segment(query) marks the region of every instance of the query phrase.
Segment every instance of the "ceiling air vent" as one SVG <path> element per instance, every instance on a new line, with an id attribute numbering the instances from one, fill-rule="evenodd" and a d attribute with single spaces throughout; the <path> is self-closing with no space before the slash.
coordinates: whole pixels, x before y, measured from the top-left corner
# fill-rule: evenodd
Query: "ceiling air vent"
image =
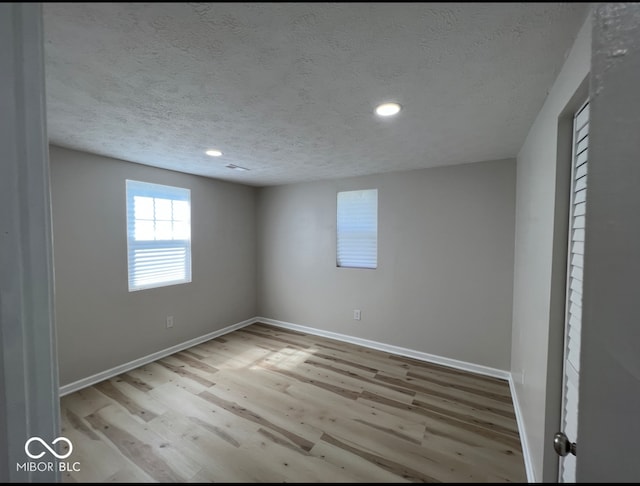
<path id="1" fill-rule="evenodd" d="M 241 171 L 249 171 L 250 169 L 242 167 L 233 164 L 229 164 L 224 167 L 234 170 Z"/>

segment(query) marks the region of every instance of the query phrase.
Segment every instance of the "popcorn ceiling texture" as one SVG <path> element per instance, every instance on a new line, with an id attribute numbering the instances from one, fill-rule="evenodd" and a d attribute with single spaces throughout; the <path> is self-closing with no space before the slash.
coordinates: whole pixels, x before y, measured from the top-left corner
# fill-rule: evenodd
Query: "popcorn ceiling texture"
<path id="1" fill-rule="evenodd" d="M 587 4 L 500 4 L 358 3 L 172 4 L 44 3 L 48 132 L 53 144 L 163 168 L 261 186 L 515 157 L 585 16 Z M 398 101 L 404 110 L 394 119 L 377 119 L 372 110 L 382 101 Z M 214 159 L 203 154 L 208 147 L 222 150 L 225 156 Z M 252 169 L 240 174 L 225 168 L 228 163 Z"/>

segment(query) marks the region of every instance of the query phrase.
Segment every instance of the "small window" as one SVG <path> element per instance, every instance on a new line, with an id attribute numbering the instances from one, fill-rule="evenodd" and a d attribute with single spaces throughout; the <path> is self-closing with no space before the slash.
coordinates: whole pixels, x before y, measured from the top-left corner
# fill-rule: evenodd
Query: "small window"
<path id="1" fill-rule="evenodd" d="M 133 291 L 177 284 L 191 282 L 191 266 L 190 189 L 126 180 L 127 206 L 128 272 L 129 291 Z"/>
<path id="2" fill-rule="evenodd" d="M 366 268 L 377 268 L 377 208 L 378 190 L 374 189 L 338 192 L 337 197 L 337 267 Z"/>

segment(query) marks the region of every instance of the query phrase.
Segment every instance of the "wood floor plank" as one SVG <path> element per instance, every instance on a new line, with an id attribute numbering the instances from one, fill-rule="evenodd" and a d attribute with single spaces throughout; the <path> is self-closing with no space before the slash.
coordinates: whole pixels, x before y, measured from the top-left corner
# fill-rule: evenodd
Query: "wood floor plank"
<path id="1" fill-rule="evenodd" d="M 464 403 L 427 394 L 418 393 L 412 402 L 414 405 L 443 413 L 447 413 L 452 417 L 468 416 L 473 423 L 483 424 L 489 424 L 490 428 L 494 425 L 502 429 L 506 432 L 518 436 L 517 426 L 513 417 L 503 415 L 501 409 L 487 410 L 484 406 L 472 407 Z"/>
<path id="2" fill-rule="evenodd" d="M 303 340 L 291 339 L 290 337 L 278 335 L 277 333 L 265 333 L 252 330 L 246 328 L 239 331 L 239 332 L 253 335 L 269 341 L 273 341 L 277 344 L 282 343 L 295 348 L 299 348 L 304 349 L 309 346 Z"/>
<path id="3" fill-rule="evenodd" d="M 75 445 L 72 460 L 82 460 L 82 470 L 64 475 L 65 482 L 109 481 L 216 482 L 502 482 L 526 480 L 520 440 L 508 383 L 500 380 L 266 324 L 258 323 L 184 350 L 62 398 L 61 403 L 62 429 Z"/>
<path id="4" fill-rule="evenodd" d="M 415 395 L 415 391 L 402 387 L 396 386 L 362 376 L 356 373 L 337 368 L 331 364 L 323 363 L 316 359 L 310 358 L 296 366 L 295 374 L 314 379 L 315 383 L 334 383 L 343 388 L 357 392 L 359 392 L 366 388 L 374 391 L 382 395 L 401 401 L 411 402 Z M 357 395 L 347 394 L 356 398 Z"/>
<path id="5" fill-rule="evenodd" d="M 400 477 L 396 474 L 372 462 L 366 458 L 324 441 L 319 441 L 310 452 L 326 462 L 349 471 L 360 483 L 406 483 L 411 482 L 409 479 Z"/>
<path id="6" fill-rule="evenodd" d="M 371 450 L 376 444 L 385 452 L 385 456 L 395 456 L 397 460 L 407 455 L 406 447 L 411 444 L 404 444 L 405 451 L 395 439 L 401 439 L 416 444 L 416 441 L 399 433 L 387 435 L 390 431 L 376 426 L 373 430 L 367 427 L 369 424 L 362 422 L 358 422 L 326 413 L 319 417 L 311 410 L 307 410 L 305 417 L 305 423 L 310 423 L 320 429 L 326 430 L 337 437 L 344 437 L 344 433 L 349 437 L 357 437 L 356 442 L 363 446 L 365 450 Z M 424 457 L 414 457 L 416 463 L 423 461 Z M 440 471 L 443 480 L 447 479 L 449 476 Z M 457 460 L 452 453 L 449 460 Z M 442 453 L 433 451 L 433 454 L 442 455 Z"/>
<path id="7" fill-rule="evenodd" d="M 331 361 L 328 363 L 324 360 L 314 358 L 305 361 L 305 363 L 320 370 L 326 370 L 338 375 L 344 376 L 356 383 L 361 382 L 360 387 L 372 388 L 377 390 L 382 394 L 391 398 L 402 400 L 411 401 L 411 397 L 415 397 L 416 392 L 405 387 L 395 386 L 391 384 L 383 383 L 374 379 L 375 375 L 372 377 L 364 376 L 360 372 L 356 372 L 334 365 Z"/>
<path id="8" fill-rule="evenodd" d="M 519 442 L 517 437 L 511 434 L 504 434 L 492 429 L 476 423 L 474 423 L 459 417 L 453 417 L 448 413 L 444 413 L 427 408 L 414 405 L 408 405 L 401 402 L 397 402 L 368 392 L 363 394 L 359 400 L 367 401 L 375 407 L 382 407 L 383 410 L 387 410 L 391 413 L 407 413 L 412 416 L 419 415 L 449 425 L 452 430 L 460 430 L 489 438 L 515 448 L 519 447 Z"/>
<path id="9" fill-rule="evenodd" d="M 220 435 L 200 426 L 199 424 L 184 417 L 182 413 L 175 411 L 171 411 L 161 417 L 157 417 L 152 423 L 156 432 L 170 442 L 185 455 L 203 466 L 194 476 L 195 480 L 210 482 L 214 481 L 219 482 L 255 482 L 259 480 L 258 470 L 251 458 L 246 456 L 243 449 L 238 448 Z M 222 425 L 227 433 L 234 436 L 234 440 L 241 438 L 244 445 L 256 437 L 258 428 L 256 427 L 250 434 L 246 434 L 242 431 L 232 430 Z"/>
<path id="10" fill-rule="evenodd" d="M 130 415 L 126 414 L 124 409 L 117 409 L 114 405 L 84 417 L 94 429 L 99 431 L 127 457 L 148 475 L 157 481 L 164 482 L 185 482 L 200 470 L 200 465 L 188 457 L 184 455 L 169 442 L 164 440 L 154 431 L 148 427 L 141 424 Z"/>
<path id="11" fill-rule="evenodd" d="M 511 402 L 508 402 L 503 399 L 497 399 L 492 396 L 488 395 L 472 393 L 452 387 L 426 380 L 419 381 L 411 378 L 399 378 L 382 373 L 378 373 L 375 378 L 384 383 L 406 388 L 414 391 L 418 393 L 423 393 L 447 399 L 452 399 L 460 402 L 472 407 L 480 405 L 492 410 L 501 410 L 505 412 L 513 412 L 513 406 Z"/>
<path id="12" fill-rule="evenodd" d="M 74 414 L 74 419 L 69 420 L 69 406 L 74 398 L 72 393 L 71 398 L 65 402 L 66 407 L 61 410 L 61 434 L 75 444 L 72 454 L 66 461 L 73 463 L 79 463 L 79 471 L 68 471 L 62 474 L 62 482 L 103 482 L 120 471 L 130 467 L 127 459 L 121 456 L 120 452 L 113 449 L 109 443 L 91 429 L 90 425 Z M 143 472 L 142 473 L 149 481 L 153 480 Z M 82 426 L 78 426 L 79 421 L 82 421 Z M 88 434 L 87 430 L 91 430 Z"/>
<path id="13" fill-rule="evenodd" d="M 323 432 L 300 422 L 309 411 L 306 402 L 302 402 L 291 396 L 288 391 L 292 385 L 288 384 L 285 388 L 266 386 L 262 383 L 258 383 L 253 372 L 244 372 L 236 370 L 221 373 L 221 378 L 216 387 L 209 389 L 221 398 L 230 401 L 234 401 L 246 409 L 251 409 L 259 405 L 260 415 L 267 421 L 315 444 Z M 266 376 L 263 371 L 260 376 Z"/>
<path id="14" fill-rule="evenodd" d="M 416 444 L 421 444 L 424 429 L 419 424 L 406 422 L 393 417 L 373 412 L 370 417 L 360 405 L 339 395 L 329 395 L 320 388 L 316 393 L 313 385 L 302 383 L 288 387 L 285 393 L 278 392 L 266 393 L 259 391 L 257 387 L 248 388 L 238 381 L 226 382 L 222 381 L 213 390 L 221 396 L 235 397 L 240 405 L 250 408 L 259 402 L 262 416 L 282 427 L 287 427 L 289 431 L 305 437 L 313 442 L 317 442 L 322 434 L 322 430 L 326 428 L 325 420 L 335 420 L 332 415 L 336 409 L 343 410 L 342 415 L 367 426 L 386 431 L 391 434 Z M 226 383 L 233 387 L 225 393 L 224 389 L 217 389 Z M 384 419 L 384 426 L 378 423 Z M 361 428 L 365 431 L 366 427 Z"/>
<path id="15" fill-rule="evenodd" d="M 209 387 L 190 379 L 184 379 L 178 374 L 172 371 L 158 362 L 152 362 L 140 368 L 130 370 L 127 374 L 138 380 L 145 382 L 151 389 L 149 393 L 155 389 L 168 384 L 171 386 L 179 387 L 192 393 L 197 394 Z"/>
<path id="16" fill-rule="evenodd" d="M 201 443 L 203 439 L 207 438 L 210 444 L 215 444 L 215 449 L 233 450 L 241 447 L 241 443 L 239 439 L 246 440 L 249 435 L 234 434 L 234 430 L 222 424 L 217 425 L 193 415 L 187 416 L 177 411 L 172 410 L 153 420 L 151 425 L 157 433 L 172 443 L 181 439 L 187 438 L 192 441 L 194 445 Z M 252 435 L 256 432 L 253 429 Z"/>
<path id="17" fill-rule="evenodd" d="M 184 419 L 175 411 L 170 416 L 155 418 L 154 422 L 161 434 L 174 443 L 186 454 L 205 465 L 193 480 L 209 482 L 284 482 L 293 475 L 305 482 L 340 481 L 352 481 L 357 479 L 350 474 L 322 460 L 298 448 L 292 448 L 289 443 L 284 443 L 276 436 L 259 428 L 255 433 L 244 442 L 240 450 L 234 449 L 206 430 L 198 427 L 192 423 L 185 426 Z"/>
<path id="18" fill-rule="evenodd" d="M 477 446 L 470 445 L 463 441 L 435 435 L 426 432 L 423 447 L 440 451 L 446 451 L 451 454 L 455 454 L 466 461 L 473 463 L 484 464 L 492 473 L 496 477 L 500 478 L 501 482 L 517 481 L 518 482 L 526 482 L 526 476 L 518 460 L 511 460 L 514 456 L 521 460 L 522 456 L 519 450 L 511 449 L 507 447 L 496 448 L 492 447 L 487 447 L 485 444 Z"/>
<path id="19" fill-rule="evenodd" d="M 361 364 L 354 360 L 349 360 L 340 358 L 327 354 L 318 351 L 313 354 L 313 357 L 318 360 L 324 360 L 332 362 L 334 365 L 346 370 L 353 369 L 359 370 L 361 375 L 362 375 L 361 371 L 367 372 L 369 377 L 372 379 L 379 370 L 375 368 Z"/>
<path id="20" fill-rule="evenodd" d="M 338 466 L 310 453 L 303 453 L 298 450 L 293 450 L 278 441 L 270 441 L 267 436 L 259 435 L 253 443 L 248 445 L 246 449 L 250 457 L 260 456 L 269 462 L 263 462 L 263 470 L 268 470 L 268 475 L 276 475 L 272 481 L 288 482 L 292 478 L 296 478 L 300 482 L 318 483 L 327 482 L 331 483 L 340 482 L 354 482 L 359 479 L 349 468 Z M 261 478 L 261 482 L 266 481 Z M 261 475 L 266 474 L 262 471 Z"/>
<path id="21" fill-rule="evenodd" d="M 124 373 L 120 375 L 119 374 L 118 379 L 132 386 L 145 393 L 151 390 L 153 387 L 142 379 L 136 377 L 128 373 Z"/>
<path id="22" fill-rule="evenodd" d="M 390 360 L 388 354 L 378 350 L 363 348 L 349 343 L 338 343 L 330 340 L 320 340 L 321 338 L 314 336 L 314 343 L 321 353 L 336 357 L 342 359 L 356 361 L 361 364 L 378 370 L 380 372 L 396 373 L 405 376 L 408 368 L 403 363 Z"/>
<path id="23" fill-rule="evenodd" d="M 130 377 L 130 381 L 140 382 L 138 387 L 149 388 L 149 391 L 158 386 L 160 386 L 170 382 L 177 378 L 172 372 L 156 362 L 151 362 L 139 368 L 131 370 L 124 374 Z"/>
<path id="24" fill-rule="evenodd" d="M 224 343 L 215 342 L 209 341 L 201 344 L 196 347 L 199 352 L 203 351 L 210 354 L 202 361 L 221 370 L 226 369 L 240 369 L 252 366 L 273 352 L 273 350 L 260 347 L 250 344 L 252 342 L 238 339 L 239 340 L 228 340 Z"/>
<path id="25" fill-rule="evenodd" d="M 424 473 L 411 468 L 401 463 L 393 461 L 387 458 L 347 444 L 328 434 L 323 434 L 322 440 L 339 448 L 357 455 L 376 465 L 381 467 L 404 479 L 407 479 L 413 482 L 441 482 L 436 479 Z"/>
<path id="26" fill-rule="evenodd" d="M 408 371 L 420 372 L 420 370 L 429 371 L 436 371 L 452 375 L 472 378 L 475 382 L 480 382 L 498 384 L 502 386 L 508 386 L 505 380 L 498 378 L 479 374 L 453 368 L 439 364 L 419 360 L 405 356 L 394 355 L 390 354 L 389 356 L 389 360 L 401 363 L 408 369 Z"/>
<path id="27" fill-rule="evenodd" d="M 188 351 L 179 352 L 170 356 L 184 363 L 193 369 L 198 370 L 202 372 L 206 375 L 210 375 L 216 373 L 218 369 L 205 363 L 202 358 L 197 358 L 197 353 L 196 355 L 190 354 Z"/>
<path id="28" fill-rule="evenodd" d="M 189 379 L 205 387 L 209 387 L 215 384 L 211 376 L 202 376 L 207 374 L 200 373 L 200 370 L 189 369 L 189 367 L 182 363 L 176 358 L 170 356 L 159 360 L 156 362 L 170 371 L 180 376 L 181 377 Z"/>
<path id="29" fill-rule="evenodd" d="M 223 409 L 236 415 L 241 418 L 248 420 L 257 424 L 280 434 L 305 451 L 310 450 L 313 446 L 313 442 L 306 439 L 275 424 L 266 419 L 257 413 L 239 405 L 235 402 L 231 402 L 223 399 L 209 391 L 203 391 L 199 396 Z"/>
<path id="30" fill-rule="evenodd" d="M 395 414 L 375 409 L 359 402 L 361 400 L 354 401 L 338 395 L 324 393 L 322 389 L 303 383 L 292 385 L 285 393 L 292 399 L 287 410 L 291 416 L 319 431 L 334 431 L 333 424 L 340 418 L 346 421 L 353 421 L 356 427 L 360 424 L 359 433 L 368 434 L 367 426 L 376 425 L 376 429 L 390 432 L 394 431 L 396 435 L 404 438 L 409 442 L 422 441 L 424 430 L 423 417 L 419 415 L 414 416 L 419 420 L 408 420 Z"/>
<path id="31" fill-rule="evenodd" d="M 345 387 L 343 382 L 340 384 L 336 384 L 319 379 L 316 375 L 310 376 L 287 369 L 282 369 L 276 366 L 263 365 L 264 368 L 287 377 L 298 382 L 311 384 L 312 385 L 323 389 L 329 392 L 352 399 L 356 399 L 361 391 L 362 390 Z"/>
<path id="32" fill-rule="evenodd" d="M 134 387 L 125 382 L 118 376 L 95 385 L 95 388 L 103 394 L 127 409 L 132 414 L 147 422 L 158 415 L 164 413 L 165 409 L 147 395 Z"/>
<path id="33" fill-rule="evenodd" d="M 78 417 L 83 417 L 89 414 L 97 411 L 106 406 L 110 405 L 113 402 L 108 397 L 98 391 L 94 385 L 93 387 L 88 387 L 71 394 L 62 397 L 60 401 L 62 410 L 68 409 L 75 413 Z"/>
<path id="34" fill-rule="evenodd" d="M 465 374 L 457 373 L 452 377 L 452 373 L 448 372 L 443 372 L 439 369 L 426 369 L 422 368 L 417 371 L 408 368 L 405 376 L 411 378 L 415 378 L 419 380 L 437 380 L 448 383 L 453 378 L 456 383 L 469 386 L 475 388 L 477 392 L 490 391 L 507 397 L 511 397 L 509 385 L 506 380 L 493 380 L 488 381 L 482 380 L 478 380 L 477 375 L 469 373 Z"/>
<path id="35" fill-rule="evenodd" d="M 222 430 L 232 437 L 235 442 L 242 443 L 259 429 L 254 423 L 238 420 L 236 415 L 221 408 L 214 406 L 209 402 L 197 394 L 192 393 L 174 384 L 167 384 L 150 391 L 152 395 L 171 410 L 184 416 L 190 419 L 195 418 L 204 422 L 209 423 Z"/>

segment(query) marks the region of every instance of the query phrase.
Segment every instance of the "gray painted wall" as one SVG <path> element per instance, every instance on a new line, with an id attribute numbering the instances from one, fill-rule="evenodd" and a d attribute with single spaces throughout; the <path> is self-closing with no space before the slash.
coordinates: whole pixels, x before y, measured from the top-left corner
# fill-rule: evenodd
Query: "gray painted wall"
<path id="1" fill-rule="evenodd" d="M 82 152 L 51 146 L 50 151 L 54 239 L 56 325 L 58 338 L 60 381 L 63 385 L 255 316 L 256 312 L 256 255 L 255 188 L 149 167 Z M 128 293 L 125 182 L 126 178 L 189 188 L 191 192 L 192 216 L 192 283 Z M 166 330 L 165 321 L 167 314 L 175 317 L 175 327 Z"/>
<path id="2" fill-rule="evenodd" d="M 512 351 L 511 368 L 517 398 L 521 408 L 526 439 L 530 452 L 535 480 L 554 480 L 553 475 L 543 474 L 543 461 L 545 454 L 546 415 L 547 399 L 557 404 L 557 397 L 548 397 L 549 386 L 558 387 L 557 380 L 548 380 L 562 373 L 562 356 L 549 356 L 549 349 L 557 350 L 559 346 L 558 326 L 562 326 L 564 286 L 556 283 L 566 272 L 567 192 L 558 189 L 567 183 L 566 173 L 558 177 L 558 170 L 569 170 L 569 166 L 558 168 L 558 145 L 568 146 L 558 139 L 559 124 L 563 118 L 569 105 L 575 102 L 576 93 L 582 88 L 590 70 L 591 24 L 588 18 L 581 29 L 560 73 L 557 78 L 518 155 L 517 162 L 515 251 Z M 552 458 L 551 469 L 558 462 Z M 565 254 L 564 262 L 557 255 Z M 556 304 L 559 295 L 560 305 Z"/>
<path id="3" fill-rule="evenodd" d="M 637 439 L 640 435 L 640 314 L 638 306 L 638 277 L 640 273 L 640 192 L 637 187 L 640 181 L 640 94 L 638 90 L 640 75 L 640 4 L 611 4 L 599 4 L 594 12 L 589 154 L 589 183 L 587 199 L 580 396 L 577 478 L 578 482 L 640 482 L 640 450 Z"/>
<path id="4" fill-rule="evenodd" d="M 505 370 L 510 366 L 514 234 L 515 164 L 512 159 L 463 165 L 327 181 L 262 188 L 258 195 L 259 281 L 259 311 L 262 316 L 404 347 L 437 355 Z M 379 209 L 378 268 L 374 270 L 336 268 L 336 195 L 338 191 L 377 188 Z M 353 320 L 353 308 L 362 310 L 362 321 Z"/>

